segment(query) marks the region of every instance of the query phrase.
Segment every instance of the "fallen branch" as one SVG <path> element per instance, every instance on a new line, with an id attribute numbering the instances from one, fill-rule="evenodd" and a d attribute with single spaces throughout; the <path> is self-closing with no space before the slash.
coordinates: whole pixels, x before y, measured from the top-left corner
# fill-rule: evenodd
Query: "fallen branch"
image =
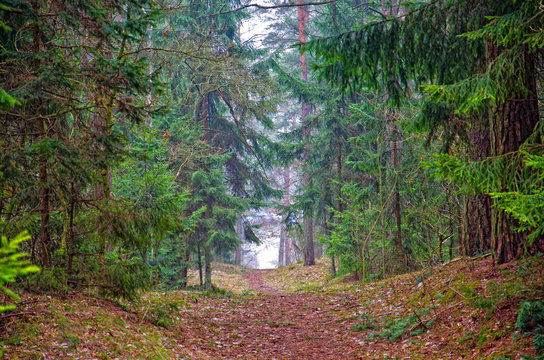
<path id="1" fill-rule="evenodd" d="M 472 261 L 480 259 L 485 258 L 492 255 L 491 251 L 490 253 L 489 251 L 488 253 L 478 256 L 470 258 L 471 261 L 472 259 Z"/>
<path id="2" fill-rule="evenodd" d="M 419 323 L 416 323 L 410 330 L 410 332 L 414 330 L 421 325 L 422 326 L 427 330 L 429 330 L 429 327 L 425 324 L 421 318 L 417 313 L 415 310 L 413 312 L 416 317 L 419 321 Z"/>
<path id="3" fill-rule="evenodd" d="M 464 259 L 464 257 L 458 257 L 442 264 L 442 266 L 443 266 L 459 261 Z"/>
<path id="4" fill-rule="evenodd" d="M 464 296 L 460 293 L 454 289 L 450 286 L 448 285 L 449 288 L 462 298 L 466 300 L 468 298 Z"/>

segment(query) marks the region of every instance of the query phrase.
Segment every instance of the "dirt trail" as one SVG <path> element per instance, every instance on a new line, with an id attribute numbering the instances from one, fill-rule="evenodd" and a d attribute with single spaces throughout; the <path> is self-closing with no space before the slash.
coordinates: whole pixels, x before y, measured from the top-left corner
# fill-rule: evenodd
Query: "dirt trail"
<path id="1" fill-rule="evenodd" d="M 310 360 L 345 359 L 381 360 L 386 359 L 460 359 L 536 358 L 533 335 L 513 332 L 520 302 L 529 299 L 522 294 L 542 297 L 542 280 L 544 276 L 544 261 L 540 260 L 518 266 L 513 263 L 496 268 L 489 259 L 464 259 L 435 267 L 420 286 L 415 284 L 426 272 L 401 275 L 384 281 L 325 291 L 323 287 L 306 287 L 321 274 L 326 274 L 326 270 L 293 266 L 273 273 L 261 270 L 236 269 L 231 266 L 223 266 L 224 272 L 215 278 L 237 287 L 241 291 L 149 293 L 129 310 L 117 303 L 74 293 L 62 298 L 23 293 L 22 307 L 16 313 L 0 316 L 0 350 L 7 359 L 183 359 L 187 360 L 254 359 Z M 296 293 L 282 293 L 273 287 L 288 283 L 302 285 L 306 292 Z M 476 300 L 493 300 L 492 309 L 476 306 Z M 463 295 L 463 287 L 474 292 L 470 297 Z M 246 293 L 250 288 L 258 292 Z"/>
<path id="2" fill-rule="evenodd" d="M 252 269 L 245 274 L 245 278 L 249 281 L 250 289 L 269 295 L 285 295 L 282 292 L 266 284 L 263 280 L 263 274 L 270 272 L 275 270 L 264 270 Z"/>
<path id="3" fill-rule="evenodd" d="M 199 303 L 197 308 L 187 312 L 184 321 L 188 328 L 183 333 L 191 334 L 190 339 L 185 339 L 184 345 L 205 353 L 214 359 L 363 359 L 357 354 L 361 346 L 349 328 L 355 320 L 345 312 L 356 307 L 356 299 L 348 294 L 283 294 L 264 283 L 262 277 L 264 270 L 253 270 L 246 275 L 253 289 L 264 294 L 253 297 L 226 299 L 222 301 L 213 300 L 213 304 Z"/>

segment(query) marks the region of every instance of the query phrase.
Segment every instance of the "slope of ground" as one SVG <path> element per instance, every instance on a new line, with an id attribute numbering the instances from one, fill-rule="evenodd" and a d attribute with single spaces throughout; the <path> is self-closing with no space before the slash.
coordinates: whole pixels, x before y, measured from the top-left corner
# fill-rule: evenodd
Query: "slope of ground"
<path id="1" fill-rule="evenodd" d="M 176 292 L 146 294 L 140 304 L 121 304 L 75 295 L 63 299 L 25 295 L 23 304 L 15 311 L 0 316 L 0 348 L 4 349 L 6 359 L 294 359 L 507 359 L 536 358 L 532 334 L 523 334 L 515 330 L 516 312 L 523 300 L 543 299 L 544 293 L 544 267 L 542 259 L 492 268 L 489 258 L 479 259 L 463 259 L 420 272 L 395 277 L 379 282 L 365 284 L 328 279 L 325 263 L 310 269 L 297 265 L 275 271 L 260 271 L 230 267 L 218 267 L 214 280 L 219 287 L 230 287 L 234 292 Z"/>

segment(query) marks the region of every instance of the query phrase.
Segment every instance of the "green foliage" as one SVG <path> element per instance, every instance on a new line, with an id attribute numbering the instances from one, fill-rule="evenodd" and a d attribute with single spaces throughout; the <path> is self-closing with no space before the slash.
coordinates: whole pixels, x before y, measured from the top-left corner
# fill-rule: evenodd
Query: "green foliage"
<path id="1" fill-rule="evenodd" d="M 100 277 L 101 284 L 99 286 L 100 295 L 110 298 L 116 299 L 123 298 L 129 300 L 134 300 L 139 298 L 139 290 L 145 290 L 149 285 L 149 273 L 146 265 L 141 258 L 124 254 L 118 254 L 114 252 L 108 254 L 105 263 L 100 264 L 102 273 Z"/>
<path id="2" fill-rule="evenodd" d="M 523 302 L 518 311 L 518 317 L 515 326 L 516 329 L 522 331 L 534 334 L 533 344 L 538 353 L 540 354 L 539 359 L 543 357 L 544 353 L 544 302 L 540 301 L 533 302 Z"/>
<path id="3" fill-rule="evenodd" d="M 0 88 L 0 107 L 1 107 L 5 110 L 7 110 L 13 107 L 21 104 L 20 102 L 11 96 L 4 90 Z"/>
<path id="4" fill-rule="evenodd" d="M 165 301 L 159 298 L 160 299 L 151 299 L 151 303 L 146 309 L 146 318 L 154 324 L 161 327 L 166 328 L 171 328 L 179 319 L 179 313 L 182 308 L 187 306 L 184 300 L 176 301 Z"/>
<path id="5" fill-rule="evenodd" d="M 3 235 L 0 239 L 0 290 L 14 301 L 19 301 L 20 299 L 18 295 L 5 286 L 11 283 L 15 282 L 17 277 L 29 275 L 29 274 L 36 273 L 40 270 L 37 266 L 31 265 L 29 261 L 23 259 L 27 254 L 19 252 L 19 247 L 21 243 L 29 239 L 30 237 L 27 232 L 23 232 L 13 238 L 8 240 L 9 239 Z M 16 307 L 12 305 L 0 305 L 0 312 L 14 309 Z"/>
<path id="6" fill-rule="evenodd" d="M 374 316 L 369 316 L 366 314 L 362 314 L 361 316 L 360 314 L 361 321 L 352 325 L 351 330 L 355 331 L 359 331 L 372 330 L 377 329 L 379 326 Z"/>
<path id="7" fill-rule="evenodd" d="M 539 148 L 533 146 L 529 144 L 518 152 L 508 154 L 475 162 L 467 162 L 455 156 L 447 154 L 435 155 L 436 161 L 424 163 L 425 167 L 434 169 L 435 175 L 441 179 L 447 179 L 454 182 L 462 189 L 473 194 L 485 193 L 489 195 L 496 200 L 495 205 L 518 220 L 518 231 L 527 231 L 531 233 L 530 238 L 535 239 L 544 235 L 544 188 L 541 183 L 544 178 L 544 156 Z M 505 177 L 501 174 L 512 173 L 516 171 L 520 174 L 515 177 Z M 537 138 L 538 133 L 534 133 Z"/>
<path id="8" fill-rule="evenodd" d="M 542 240 L 542 205 L 541 171 L 523 160 L 527 153 L 541 163 L 542 124 L 538 125 L 536 86 L 538 54 L 535 48 L 543 46 L 540 28 L 544 15 L 537 0 L 519 1 L 460 1 L 406 2 L 398 9 L 394 4 L 383 10 L 386 15 L 382 18 L 365 22 L 359 27 L 335 36 L 313 40 L 304 48 L 317 57 L 314 68 L 322 77 L 350 94 L 361 93 L 369 87 L 387 94 L 388 102 L 397 107 L 420 93 L 420 113 L 408 128 L 426 132 L 428 140 L 437 140 L 443 144 L 442 151 L 456 150 L 448 155 L 442 155 L 432 166 L 447 174 L 441 179 L 454 182 L 469 194 L 487 194 L 493 197 L 496 206 L 520 222 L 518 229 L 513 229 L 517 224 L 502 212 L 493 212 L 488 222 L 499 224 L 512 222 L 511 231 L 533 232 L 528 242 L 524 235 L 512 235 L 520 239 L 517 252 L 523 248 L 533 251 Z M 496 245 L 498 263 L 511 259 L 503 250 L 501 228 Z M 507 105 L 515 100 L 527 108 L 531 116 L 521 115 L 522 111 L 508 112 Z M 445 234 L 436 226 L 436 232 L 441 244 Z M 512 124 L 525 129 L 521 134 L 509 127 Z M 476 232 L 469 220 L 467 232 Z"/>
<path id="9" fill-rule="evenodd" d="M 417 310 L 412 314 L 402 318 L 390 320 L 384 325 L 383 329 L 379 334 L 380 337 L 384 338 L 390 342 L 395 341 L 406 335 L 407 331 L 409 330 L 413 331 L 409 335 L 416 335 L 420 333 L 429 329 L 432 325 L 433 321 L 428 322 L 427 324 L 419 323 L 421 315 L 425 315 L 429 313 L 430 309 L 424 309 L 417 312 Z M 423 328 L 418 331 L 415 328 L 420 326 Z"/>
<path id="10" fill-rule="evenodd" d="M 536 336 L 535 334 L 534 342 L 533 342 L 535 349 L 541 353 L 544 353 L 544 334 L 537 334 Z"/>
<path id="11" fill-rule="evenodd" d="M 339 187 L 338 200 L 341 204 L 331 203 L 330 210 L 334 218 L 330 225 L 332 229 L 329 236 L 321 238 L 327 246 L 327 253 L 338 258 L 341 272 L 356 272 L 366 280 L 384 276 L 388 273 L 400 272 L 407 269 L 387 259 L 404 257 L 413 263 L 432 263 L 442 261 L 447 253 L 443 244 L 447 239 L 450 243 L 455 240 L 454 226 L 458 221 L 454 215 L 437 209 L 454 208 L 455 198 L 448 197 L 448 186 L 430 178 L 426 170 L 420 167 L 421 159 L 428 155 L 418 133 L 404 135 L 398 131 L 396 136 L 407 136 L 397 154 L 401 160 L 395 168 L 390 149 L 395 146 L 393 130 L 397 124 L 408 124 L 412 119 L 411 107 L 406 106 L 404 114 L 391 112 L 385 104 L 368 94 L 368 100 L 350 104 L 351 121 L 358 133 L 348 139 L 346 167 L 354 180 L 341 183 L 332 180 L 331 188 Z M 397 191 L 399 195 L 402 236 L 402 252 L 393 235 L 397 228 L 393 205 Z"/>
<path id="12" fill-rule="evenodd" d="M 66 269 L 56 266 L 49 268 L 43 268 L 39 274 L 34 275 L 28 279 L 29 284 L 31 288 L 35 291 L 40 292 L 44 292 L 52 294 L 56 294 L 60 296 L 65 296 L 70 289 L 67 284 L 67 278 L 65 270 Z"/>
<path id="13" fill-rule="evenodd" d="M 523 302 L 520 307 L 518 311 L 518 317 L 515 326 L 517 330 L 528 332 L 538 332 L 544 330 L 544 302 L 540 301 L 533 302 Z"/>

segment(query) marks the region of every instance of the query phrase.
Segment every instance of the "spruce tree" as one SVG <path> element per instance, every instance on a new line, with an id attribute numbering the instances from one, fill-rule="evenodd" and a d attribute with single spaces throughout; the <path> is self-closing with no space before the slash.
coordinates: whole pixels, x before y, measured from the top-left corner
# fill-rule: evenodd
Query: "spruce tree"
<path id="1" fill-rule="evenodd" d="M 537 1 L 467 1 L 439 2 L 410 5 L 401 16 L 386 17 L 334 38 L 315 41 L 310 47 L 322 60 L 320 71 L 323 76 L 348 90 L 356 90 L 365 85 L 379 87 L 386 91 L 396 105 L 413 90 L 413 84 L 423 85 L 428 102 L 423 108 L 422 118 L 427 117 L 435 120 L 431 123 L 431 130 L 441 125 L 452 135 L 465 140 L 471 146 L 476 145 L 471 161 L 494 165 L 495 171 L 489 172 L 486 181 L 494 186 L 477 186 L 476 181 L 470 181 L 468 189 L 474 195 L 483 196 L 496 192 L 512 191 L 515 186 L 499 169 L 499 165 L 515 168 L 508 154 L 516 153 L 526 141 L 531 141 L 539 119 L 536 103 L 536 74 L 535 51 L 528 39 L 535 39 L 535 26 L 540 20 Z M 543 245 L 541 236 L 528 241 L 528 231 L 518 232 L 519 224 L 501 209 L 493 209 L 491 201 L 484 199 L 472 202 L 473 208 L 467 210 L 467 214 L 477 211 L 478 223 L 468 222 L 467 236 L 476 236 L 465 242 L 466 252 L 470 254 L 476 241 L 482 242 L 480 249 L 490 248 L 498 264 L 520 256 L 525 248 L 531 251 Z M 470 178 L 482 180 L 482 173 L 472 173 Z M 442 162 L 441 169 L 448 169 L 448 164 Z M 459 124 L 459 119 L 463 119 L 465 126 Z"/>

